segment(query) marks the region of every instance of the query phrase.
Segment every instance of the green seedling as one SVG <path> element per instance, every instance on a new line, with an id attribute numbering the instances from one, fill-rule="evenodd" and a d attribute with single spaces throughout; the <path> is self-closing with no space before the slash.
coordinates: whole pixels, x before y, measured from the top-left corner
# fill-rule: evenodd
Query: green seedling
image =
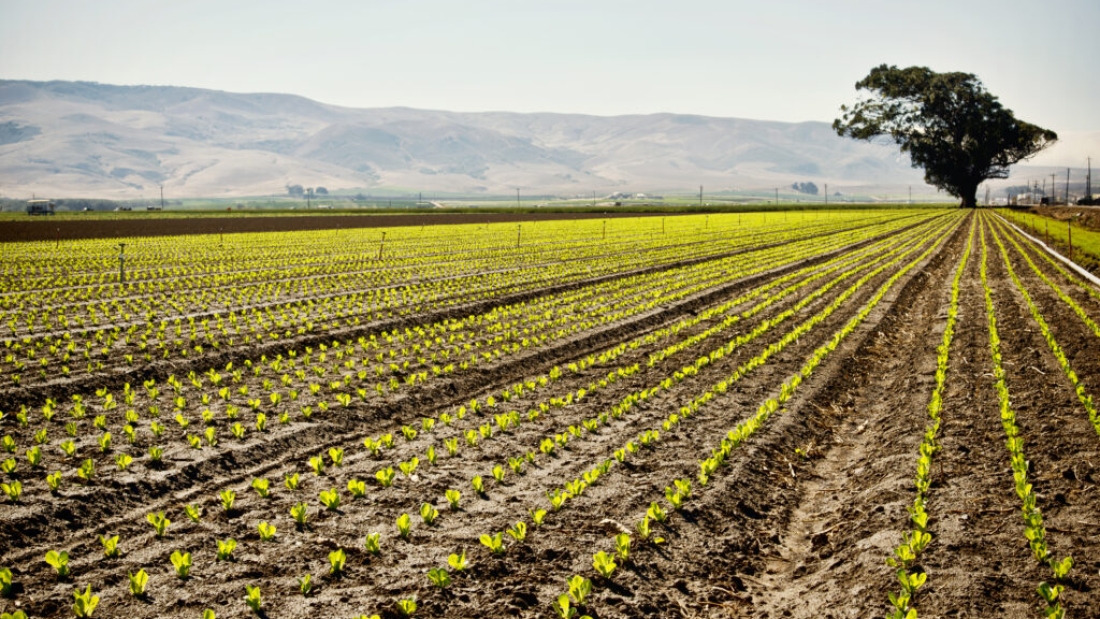
<path id="1" fill-rule="evenodd" d="M 597 572 L 605 579 L 610 579 L 617 566 L 612 556 L 603 551 L 599 551 L 593 557 L 593 566 Z"/>
<path id="2" fill-rule="evenodd" d="M 308 517 L 308 506 L 303 502 L 299 502 L 290 508 L 290 514 L 297 524 L 299 530 L 304 529 L 307 523 Z"/>
<path id="3" fill-rule="evenodd" d="M 427 575 L 430 582 L 442 590 L 451 584 L 451 577 L 447 570 L 440 568 L 433 568 L 428 571 Z"/>
<path id="4" fill-rule="evenodd" d="M 298 487 L 300 478 L 299 474 L 295 472 L 295 473 L 285 475 L 284 483 L 286 487 L 290 490 L 296 490 Z"/>
<path id="5" fill-rule="evenodd" d="M 314 456 L 309 459 L 309 464 L 315 475 L 319 477 L 325 475 L 325 467 L 324 460 L 322 456 Z"/>
<path id="6" fill-rule="evenodd" d="M 503 484 L 504 479 L 505 475 L 505 471 L 503 467 L 499 465 L 495 465 L 492 470 L 492 475 L 498 484 Z"/>
<path id="7" fill-rule="evenodd" d="M 423 503 L 419 511 L 419 512 L 423 521 L 426 525 L 431 526 L 435 522 L 439 515 L 438 510 L 428 503 Z"/>
<path id="8" fill-rule="evenodd" d="M 507 533 L 517 542 L 522 542 L 525 540 L 527 533 L 527 524 L 523 521 L 518 521 L 513 527 L 507 530 Z"/>
<path id="9" fill-rule="evenodd" d="M 475 492 L 479 495 L 484 495 L 484 488 L 483 481 L 481 476 L 475 476 L 471 481 L 472 486 Z"/>
<path id="10" fill-rule="evenodd" d="M 270 484 L 269 480 L 262 478 L 257 478 L 252 481 L 251 486 L 261 498 L 269 498 L 270 494 Z"/>
<path id="11" fill-rule="evenodd" d="M 399 534 L 402 539 L 408 539 L 411 532 L 411 519 L 408 514 L 401 514 L 396 520 L 396 524 Z"/>
<path id="12" fill-rule="evenodd" d="M 0 567 L 0 596 L 9 597 L 13 594 L 13 576 L 10 568 L 4 567 Z"/>
<path id="13" fill-rule="evenodd" d="M 375 477 L 383 488 L 392 486 L 396 474 L 394 469 L 392 467 L 388 467 L 377 472 L 376 471 Z"/>
<path id="14" fill-rule="evenodd" d="M 45 555 L 45 562 L 55 569 L 59 579 L 64 579 L 68 577 L 69 573 L 69 569 L 68 565 L 69 559 L 69 554 L 65 551 L 59 551 L 50 550 Z"/>
<path id="15" fill-rule="evenodd" d="M 532 522 L 536 527 L 541 526 L 547 514 L 547 511 L 543 509 L 536 509 L 528 511 L 532 519 Z"/>
<path id="16" fill-rule="evenodd" d="M 560 594 L 552 604 L 552 608 L 560 619 L 575 619 L 578 613 L 577 609 L 573 608 L 568 594 Z"/>
<path id="17" fill-rule="evenodd" d="M 119 538 L 118 534 L 109 538 L 103 535 L 99 535 L 99 540 L 103 546 L 105 556 L 109 558 L 117 558 L 121 554 L 118 548 Z"/>
<path id="18" fill-rule="evenodd" d="M 56 471 L 55 473 L 49 474 L 46 477 L 47 484 L 51 493 L 56 495 L 59 491 L 62 478 L 62 475 L 61 471 Z"/>
<path id="19" fill-rule="evenodd" d="M 191 553 L 187 552 L 182 552 L 176 549 L 169 558 L 178 576 L 181 580 L 189 578 L 192 561 Z"/>
<path id="20" fill-rule="evenodd" d="M 461 554 L 451 554 L 448 558 L 448 565 L 456 572 L 460 572 L 466 569 L 468 565 L 464 549 Z"/>
<path id="21" fill-rule="evenodd" d="M 9 483 L 0 483 L 0 488 L 12 503 L 18 503 L 22 493 L 22 486 L 21 482 L 16 480 Z"/>
<path id="22" fill-rule="evenodd" d="M 322 504 L 330 511 L 337 511 L 340 505 L 340 497 L 337 491 L 334 488 L 327 491 L 321 491 L 319 497 Z"/>
<path id="23" fill-rule="evenodd" d="M 418 468 L 420 458 L 414 457 L 408 461 L 399 463 L 399 468 L 406 478 L 411 478 L 415 473 Z"/>
<path id="24" fill-rule="evenodd" d="M 453 456 L 457 455 L 458 449 L 458 438 L 450 438 L 443 441 L 444 446 L 449 456 Z"/>
<path id="25" fill-rule="evenodd" d="M 275 526 L 265 522 L 260 522 L 258 525 L 258 530 L 261 541 L 271 541 L 274 537 L 277 530 Z"/>
<path id="26" fill-rule="evenodd" d="M 365 541 L 365 549 L 374 556 L 380 554 L 380 533 L 372 532 L 367 535 Z"/>
<path id="27" fill-rule="evenodd" d="M 592 589 L 592 584 L 590 580 L 579 575 L 575 575 L 568 581 L 569 593 L 576 605 L 580 606 L 584 605 L 586 599 Z"/>
<path id="28" fill-rule="evenodd" d="M 333 447 L 328 450 L 328 453 L 332 462 L 334 466 L 342 466 L 344 459 L 344 450 L 340 448 Z"/>
<path id="29" fill-rule="evenodd" d="M 133 462 L 133 458 L 129 454 L 123 453 L 119 453 L 115 459 L 116 465 L 119 471 L 124 471 Z"/>
<path id="30" fill-rule="evenodd" d="M 329 553 L 328 556 L 330 563 L 330 575 L 337 576 L 344 572 L 346 560 L 346 552 L 342 549 L 338 548 L 338 549 Z"/>
<path id="31" fill-rule="evenodd" d="M 219 493 L 219 497 L 224 511 L 228 512 L 232 511 L 233 505 L 237 494 L 232 489 L 226 489 Z"/>
<path id="32" fill-rule="evenodd" d="M 403 599 L 396 602 L 396 607 L 400 615 L 404 617 L 410 617 L 417 611 L 417 605 L 414 599 L 408 598 L 410 599 Z"/>
<path id="33" fill-rule="evenodd" d="M 82 483 L 86 484 L 91 482 L 95 475 L 95 466 L 93 460 L 89 458 L 84 460 L 82 464 L 77 471 L 77 476 L 81 481 Z"/>
<path id="34" fill-rule="evenodd" d="M 615 536 L 616 554 L 620 561 L 625 563 L 629 558 L 631 543 L 631 539 L 628 533 L 621 533 Z"/>
<path id="35" fill-rule="evenodd" d="M 185 513 L 189 519 L 196 523 L 200 521 L 202 514 L 202 509 L 203 508 L 189 504 L 184 507 Z"/>
<path id="36" fill-rule="evenodd" d="M 131 595 L 135 597 L 141 597 L 145 595 L 146 586 L 149 579 L 148 575 L 143 569 L 139 569 L 137 573 L 128 573 L 129 583 Z"/>
<path id="37" fill-rule="evenodd" d="M 493 555 L 500 555 L 505 552 L 505 548 L 503 544 L 503 533 L 498 532 L 492 535 L 486 534 L 482 534 L 480 537 L 481 544 L 488 548 Z"/>
<path id="38" fill-rule="evenodd" d="M 260 614 L 262 604 L 260 588 L 259 586 L 245 585 L 246 591 L 245 602 L 254 613 Z"/>
<path id="39" fill-rule="evenodd" d="M 647 510 L 647 517 L 660 523 L 664 523 L 668 517 L 667 513 L 654 501 Z"/>
<path id="40" fill-rule="evenodd" d="M 88 584 L 84 593 L 78 590 L 74 592 L 74 598 L 75 602 L 72 608 L 75 616 L 79 619 L 90 618 L 99 602 L 99 597 L 92 593 L 91 584 Z"/>
<path id="41" fill-rule="evenodd" d="M 303 596 L 309 596 L 311 592 L 313 587 L 312 582 L 312 577 L 310 573 L 306 573 L 305 575 L 298 579 L 299 585 L 299 589 Z"/>
<path id="42" fill-rule="evenodd" d="M 455 511 L 459 510 L 459 504 L 461 496 L 460 491 L 452 489 L 448 489 L 445 493 L 445 497 L 449 504 L 451 510 Z"/>
<path id="43" fill-rule="evenodd" d="M 238 544 L 235 540 L 230 538 L 224 541 L 217 540 L 217 544 L 216 561 L 228 561 L 232 560 L 232 554 Z"/>
<path id="44" fill-rule="evenodd" d="M 366 483 L 363 481 L 352 479 L 348 481 L 347 487 L 350 494 L 355 498 L 362 498 L 365 496 L 366 488 Z"/>

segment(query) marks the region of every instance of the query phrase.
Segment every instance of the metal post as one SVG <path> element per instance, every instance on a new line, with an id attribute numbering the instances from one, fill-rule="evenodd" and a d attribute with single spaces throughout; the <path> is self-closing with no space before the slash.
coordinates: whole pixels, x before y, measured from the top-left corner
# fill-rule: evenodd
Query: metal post
<path id="1" fill-rule="evenodd" d="M 825 205 L 827 208 L 828 202 L 828 187 L 827 183 L 824 183 L 824 189 Z"/>
<path id="2" fill-rule="evenodd" d="M 603 222 L 603 240 L 606 240 L 606 232 L 607 222 L 605 219 Z"/>
<path id="3" fill-rule="evenodd" d="M 517 225 L 517 241 L 516 245 L 517 249 L 520 245 L 521 239 L 521 225 Z"/>
<path id="4" fill-rule="evenodd" d="M 1066 205 L 1069 206 L 1070 204 L 1069 186 L 1070 176 L 1070 168 L 1067 168 L 1066 183 L 1065 188 Z"/>
<path id="5" fill-rule="evenodd" d="M 119 257 L 119 281 L 120 285 L 125 284 L 124 265 L 124 258 L 125 260 L 124 251 L 125 243 L 120 243 L 118 246 L 120 250 Z"/>
<path id="6" fill-rule="evenodd" d="M 1067 228 L 1069 251 L 1069 258 L 1072 262 L 1073 258 L 1072 232 L 1072 225 L 1070 221 L 1067 221 Z"/>
<path id="7" fill-rule="evenodd" d="M 383 251 L 386 232 L 382 232 L 382 237 L 380 243 L 378 255 L 379 262 L 383 256 Z"/>

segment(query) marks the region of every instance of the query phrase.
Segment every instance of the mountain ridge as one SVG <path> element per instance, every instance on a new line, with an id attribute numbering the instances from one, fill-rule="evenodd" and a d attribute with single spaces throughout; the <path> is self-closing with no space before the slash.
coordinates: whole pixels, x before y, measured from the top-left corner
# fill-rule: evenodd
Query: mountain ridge
<path id="1" fill-rule="evenodd" d="M 179 86 L 121 86 L 89 82 L 0 80 L 0 190 L 9 195 L 36 193 L 58 197 L 87 196 L 129 198 L 155 193 L 163 183 L 165 192 L 177 198 L 284 194 L 288 185 L 323 186 L 331 190 L 424 190 L 478 195 L 511 193 L 517 186 L 530 193 L 565 195 L 690 191 L 702 184 L 715 191 L 768 187 L 786 188 L 796 181 L 827 183 L 839 190 L 898 190 L 907 184 L 931 192 L 895 146 L 841 139 L 823 122 L 791 123 L 668 113 L 601 116 L 556 113 L 458 112 L 401 107 L 351 108 L 318 102 L 296 94 L 240 93 Z"/>

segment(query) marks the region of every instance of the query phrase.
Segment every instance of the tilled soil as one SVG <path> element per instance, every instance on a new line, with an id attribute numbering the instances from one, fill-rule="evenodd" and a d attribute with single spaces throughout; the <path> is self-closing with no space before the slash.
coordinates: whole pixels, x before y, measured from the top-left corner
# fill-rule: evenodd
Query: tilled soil
<path id="1" fill-rule="evenodd" d="M 859 275 L 855 275 L 760 336 L 682 377 L 593 430 L 580 430 L 581 422 L 612 411 L 625 397 L 649 389 L 718 346 L 782 314 L 825 280 L 649 368 L 649 355 L 672 342 L 663 340 L 627 351 L 613 361 L 565 371 L 557 382 L 407 440 L 397 430 L 508 386 L 670 324 L 682 316 L 656 313 L 627 330 L 556 347 L 539 357 L 487 368 L 482 381 L 462 381 L 391 408 L 354 404 L 345 412 L 196 455 L 173 451 L 162 469 L 142 465 L 85 489 L 71 484 L 55 501 L 42 492 L 0 512 L 1 564 L 14 570 L 15 593 L 0 609 L 24 608 L 32 616 L 71 616 L 72 590 L 90 583 L 102 599 L 96 616 L 199 617 L 209 607 L 220 617 L 249 617 L 244 585 L 260 585 L 265 617 L 398 616 L 396 600 L 417 599 L 417 617 L 553 617 L 552 604 L 578 573 L 594 583 L 581 612 L 594 617 L 864 617 L 885 615 L 898 584 L 887 560 L 908 529 L 916 464 L 954 277 L 976 216 L 970 215 L 871 279 L 811 330 L 787 344 L 783 336 L 832 304 Z M 998 411 L 979 268 L 980 246 L 977 234 L 962 280 L 959 316 L 948 364 L 943 419 L 927 508 L 932 541 L 916 563 L 929 577 L 913 601 L 921 617 L 1041 617 L 1037 584 L 1052 577 L 1028 549 Z M 1063 599 L 1071 617 L 1100 616 L 1094 602 L 1100 558 L 1099 437 L 1009 276 L 988 228 L 989 270 L 1008 381 L 1054 555 L 1075 558 Z M 864 307 L 895 271 L 933 250 L 902 276 L 754 436 L 738 446 L 705 486 L 696 479 L 700 464 L 738 423 L 748 418 Z M 1012 263 L 1089 392 L 1097 385 L 1097 337 L 1008 246 Z M 615 369 L 636 363 L 639 371 L 506 432 L 495 425 L 493 414 L 529 408 L 590 386 Z M 697 411 L 665 428 L 670 416 L 763 351 L 783 347 L 739 378 Z M 631 554 L 607 580 L 593 570 L 593 553 L 614 553 L 614 536 L 623 531 L 632 535 Z M 610 470 L 555 512 L 546 496 L 610 459 Z M 374 472 L 423 454 L 433 444 L 439 459 L 381 489 Z M 444 590 L 431 585 L 426 572 L 464 551 L 470 565 Z M 524 542 L 503 533 L 505 553 L 493 556 L 477 539 L 483 534 L 502 533 L 521 520 L 529 527 Z M 72 577 L 59 580 L 41 559 L 48 549 L 67 549 L 72 556 Z M 315 476 L 305 461 L 333 446 L 346 449 L 344 463 Z M 670 515 L 645 543 L 635 528 L 655 501 Z M 359 442 L 382 431 L 396 432 L 396 447 L 374 458 Z M 677 512 L 664 496 L 674 479 L 692 480 L 692 494 Z M 647 431 L 659 431 L 659 439 L 614 463 L 613 454 Z M 131 597 L 126 574 L 142 568 L 151 575 L 147 595 Z M 1045 269 L 1096 321 L 1100 305 Z M 169 558 L 176 550 L 192 552 L 191 577 L 177 579 Z M 172 521 L 166 538 L 156 538 L 144 514 L 163 510 Z M 543 438 L 569 434 L 571 425 L 578 434 L 548 457 L 538 450 Z M 475 448 L 462 442 L 463 432 L 488 423 L 494 432 Z M 763 276 L 732 285 L 715 303 L 736 297 L 768 280 Z M 103 557 L 100 535 L 120 535 L 121 558 Z M 348 555 L 343 574 L 329 575 L 328 553 L 340 548 Z M 216 561 L 216 540 L 236 539 L 232 560 Z M 341 493 L 340 508 L 326 511 L 317 495 L 331 488 Z M 288 512 L 299 501 L 308 504 L 309 523 L 298 528 Z M 257 476 L 271 480 L 271 498 L 260 498 L 249 486 Z M 411 516 L 411 536 L 401 540 L 394 522 L 401 513 Z M 426 502 L 440 511 L 436 524 L 423 524 L 418 511 Z M 367 481 L 366 497 L 355 499 L 346 490 L 350 479 Z M 278 527 L 274 541 L 260 541 L 257 526 L 262 520 Z M 453 458 L 441 449 L 441 438 L 454 436 L 463 446 Z M 200 505 L 205 514 L 194 524 L 182 513 L 184 504 Z M 218 494 L 228 488 L 238 493 L 231 511 L 223 510 Z M 460 508 L 452 511 L 443 497 L 448 488 L 461 491 Z M 380 554 L 366 552 L 364 538 L 381 533 Z M 296 491 L 283 486 L 285 473 L 301 475 Z M 309 572 L 315 587 L 303 596 L 299 579 Z M 507 460 L 535 456 L 515 474 Z M 706 321 L 677 336 L 686 338 L 711 326 Z M 535 508 L 548 511 L 540 527 L 531 522 Z M 484 494 L 470 486 L 474 475 L 484 478 Z M 493 481 L 492 468 L 500 465 L 504 482 Z M 860 275 L 880 263 L 867 259 Z M 701 308 L 685 304 L 684 316 Z"/>

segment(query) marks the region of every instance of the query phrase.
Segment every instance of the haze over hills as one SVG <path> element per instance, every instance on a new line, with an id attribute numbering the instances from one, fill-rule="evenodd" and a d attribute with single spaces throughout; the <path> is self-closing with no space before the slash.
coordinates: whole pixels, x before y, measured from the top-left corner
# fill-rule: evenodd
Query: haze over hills
<path id="1" fill-rule="evenodd" d="M 462 113 L 402 108 L 353 109 L 323 104 L 296 95 L 235 93 L 180 87 L 107 85 L 83 82 L 37 82 L 0 80 L 0 195 L 11 196 L 135 198 L 156 196 L 160 184 L 171 197 L 283 195 L 289 185 L 370 191 L 447 192 L 471 195 L 512 193 L 518 187 L 528 194 L 585 195 L 619 192 L 689 192 L 704 184 L 708 192 L 789 186 L 794 182 L 829 183 L 829 192 L 900 193 L 910 184 L 918 194 L 934 193 L 893 145 L 870 144 L 838 138 L 825 122 L 790 123 L 670 114 L 607 117 L 548 113 Z M 1081 137 L 1088 148 L 1097 143 L 1097 135 Z"/>

